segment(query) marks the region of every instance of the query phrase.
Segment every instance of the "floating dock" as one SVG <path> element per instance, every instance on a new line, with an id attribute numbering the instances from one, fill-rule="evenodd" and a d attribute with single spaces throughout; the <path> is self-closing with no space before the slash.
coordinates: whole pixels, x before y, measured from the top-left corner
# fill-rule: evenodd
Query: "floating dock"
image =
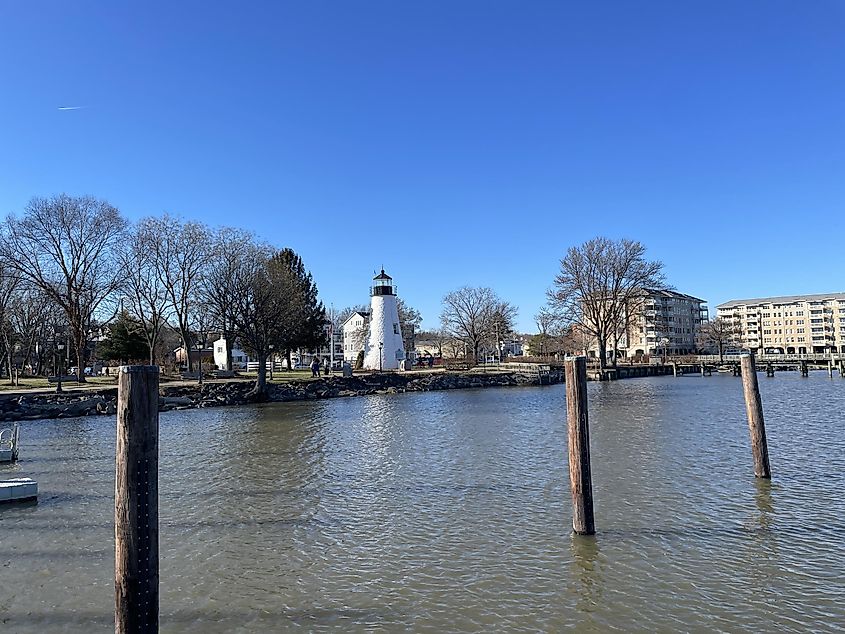
<path id="1" fill-rule="evenodd" d="M 36 481 L 29 478 L 18 478 L 7 480 L 0 480 L 0 504 L 14 502 L 23 502 L 37 500 L 38 490 L 38 486 Z"/>

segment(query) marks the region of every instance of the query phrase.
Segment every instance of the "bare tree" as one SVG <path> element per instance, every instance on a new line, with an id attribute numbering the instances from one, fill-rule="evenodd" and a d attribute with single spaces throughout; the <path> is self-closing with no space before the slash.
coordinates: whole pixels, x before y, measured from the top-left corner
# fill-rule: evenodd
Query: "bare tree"
<path id="1" fill-rule="evenodd" d="M 144 221 L 155 239 L 150 246 L 156 273 L 167 294 L 169 304 L 176 322 L 185 351 L 189 371 L 194 371 L 190 353 L 193 343 L 190 332 L 192 313 L 200 299 L 201 292 L 199 286 L 202 272 L 209 253 L 208 227 L 196 222 L 182 222 L 168 215 L 160 217 L 149 218 Z"/>
<path id="2" fill-rule="evenodd" d="M 479 351 L 483 343 L 496 336 L 496 328 L 511 330 L 517 313 L 516 307 L 498 297 L 492 289 L 485 287 L 463 287 L 447 294 L 443 299 L 443 306 L 441 314 L 441 322 L 444 333 L 463 342 L 472 353 L 473 360 L 477 360 Z"/>
<path id="3" fill-rule="evenodd" d="M 34 198 L 28 205 L 22 218 L 8 217 L 0 253 L 5 261 L 18 272 L 23 281 L 41 290 L 64 311 L 77 360 L 77 379 L 84 382 L 84 355 L 90 323 L 97 312 L 103 310 L 114 297 L 124 274 L 118 265 L 117 254 L 122 246 L 127 224 L 117 209 L 105 201 L 86 196 L 73 197 L 63 194 L 50 198 Z"/>
<path id="4" fill-rule="evenodd" d="M 719 360 L 722 363 L 725 348 L 737 345 L 741 343 L 741 331 L 737 323 L 729 319 L 718 317 L 716 319 L 702 323 L 699 328 L 698 337 L 699 346 L 703 348 L 710 348 L 714 347 L 718 350 Z"/>
<path id="5" fill-rule="evenodd" d="M 209 336 L 214 328 L 215 320 L 213 310 L 206 304 L 200 302 L 192 312 L 191 321 L 191 328 L 194 335 L 194 341 L 198 349 L 198 358 L 199 372 L 202 372 L 202 356 L 207 347 Z"/>
<path id="6" fill-rule="evenodd" d="M 417 332 L 422 322 L 422 316 L 420 312 L 406 303 L 401 297 L 397 297 L 397 307 L 400 326 L 403 340 L 403 344 L 406 352 L 412 351 L 416 349 L 416 340 Z"/>
<path id="7" fill-rule="evenodd" d="M 533 318 L 537 327 L 538 333 L 530 337 L 529 342 L 531 356 L 545 357 L 553 355 L 557 356 L 564 351 L 564 344 L 562 334 L 562 325 L 557 315 L 547 307 L 543 307 Z"/>
<path id="8" fill-rule="evenodd" d="M 403 326 L 406 325 L 413 326 L 414 330 L 418 330 L 422 322 L 422 316 L 420 312 L 406 303 L 402 298 L 397 297 L 397 309 L 400 322 Z"/>
<path id="9" fill-rule="evenodd" d="M 13 362 L 14 351 L 19 335 L 13 315 L 13 307 L 16 300 L 16 292 L 20 284 L 20 277 L 16 270 L 4 266 L 0 271 L 0 342 L 2 346 L 10 383 L 14 381 Z"/>
<path id="10" fill-rule="evenodd" d="M 243 253 L 239 266 L 233 275 L 233 296 L 232 294 L 234 324 L 240 341 L 246 351 L 258 359 L 258 373 L 255 386 L 249 395 L 255 398 L 262 398 L 266 393 L 266 361 L 271 352 L 270 346 L 280 339 L 279 326 L 285 316 L 286 306 L 286 297 L 290 289 L 286 288 L 283 281 L 271 265 L 273 252 L 268 246 L 251 243 L 242 245 Z"/>
<path id="11" fill-rule="evenodd" d="M 40 374 L 44 352 L 45 344 L 48 338 L 47 333 L 52 323 L 58 320 L 58 307 L 40 289 L 30 288 L 18 289 L 15 295 L 11 311 L 11 317 L 21 342 L 22 370 L 26 371 L 26 365 L 30 364 L 30 371 L 34 374 Z"/>
<path id="12" fill-rule="evenodd" d="M 555 278 L 553 288 L 548 292 L 549 304 L 565 323 L 579 323 L 587 333 L 595 337 L 599 350 L 599 360 L 602 368 L 607 365 L 608 343 L 618 331 L 627 311 L 641 299 L 643 289 L 664 286 L 663 265 L 658 261 L 647 261 L 644 256 L 645 248 L 641 243 L 625 239 L 614 241 L 600 236 L 588 241 L 577 247 L 571 247 L 560 263 L 560 272 Z"/>
<path id="13" fill-rule="evenodd" d="M 149 365 L 155 364 L 161 332 L 171 311 L 168 290 L 165 284 L 165 277 L 161 275 L 155 261 L 150 262 L 151 254 L 154 260 L 158 241 L 158 223 L 149 219 L 144 219 L 130 233 L 127 246 L 122 255 L 121 267 L 125 273 L 123 292 L 126 302 L 125 307 L 140 325 L 149 348 Z"/>
<path id="14" fill-rule="evenodd" d="M 232 370 L 232 351 L 235 334 L 234 316 L 235 304 L 233 300 L 235 279 L 244 256 L 242 247 L 255 242 L 254 235 L 241 229 L 222 227 L 215 232 L 211 244 L 211 252 L 207 265 L 204 269 L 200 284 L 203 304 L 208 308 L 214 328 L 219 330 L 221 337 L 227 341 L 226 352 L 226 370 Z"/>

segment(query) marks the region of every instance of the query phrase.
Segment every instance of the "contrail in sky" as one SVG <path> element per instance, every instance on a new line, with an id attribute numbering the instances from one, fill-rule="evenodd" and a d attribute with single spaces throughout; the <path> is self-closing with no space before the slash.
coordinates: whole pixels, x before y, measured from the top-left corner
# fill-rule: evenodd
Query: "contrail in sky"
<path id="1" fill-rule="evenodd" d="M 82 106 L 65 106 L 63 107 L 58 107 L 59 112 L 60 111 L 68 111 L 82 109 L 86 107 Z"/>

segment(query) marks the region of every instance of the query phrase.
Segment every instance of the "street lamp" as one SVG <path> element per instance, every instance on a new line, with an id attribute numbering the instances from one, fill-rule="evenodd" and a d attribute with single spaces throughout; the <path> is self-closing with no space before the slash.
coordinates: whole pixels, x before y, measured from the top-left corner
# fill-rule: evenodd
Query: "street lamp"
<path id="1" fill-rule="evenodd" d="M 58 342 L 57 347 L 59 359 L 59 363 L 57 381 L 56 393 L 63 393 L 62 384 L 62 360 L 63 352 L 65 345 L 64 343 Z"/>
<path id="2" fill-rule="evenodd" d="M 382 372 L 383 368 L 383 342 L 379 342 L 379 371 Z"/>
<path id="3" fill-rule="evenodd" d="M 269 347 L 270 355 L 270 380 L 272 383 L 273 377 L 274 355 L 274 344 L 269 344 L 268 347 Z"/>
<path id="4" fill-rule="evenodd" d="M 662 361 L 665 365 L 666 361 L 667 355 L 667 350 L 669 342 L 669 339 L 664 337 L 660 340 L 660 344 L 662 344 L 663 350 L 663 357 Z"/>
<path id="5" fill-rule="evenodd" d="M 198 351 L 198 385 L 202 386 L 203 382 L 202 361 L 202 352 L 203 346 L 201 342 L 197 342 L 196 347 Z"/>

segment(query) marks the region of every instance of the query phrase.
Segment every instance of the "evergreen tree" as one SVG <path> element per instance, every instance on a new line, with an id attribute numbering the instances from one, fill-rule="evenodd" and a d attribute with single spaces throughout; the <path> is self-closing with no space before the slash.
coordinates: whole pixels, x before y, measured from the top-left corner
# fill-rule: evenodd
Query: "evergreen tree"
<path id="1" fill-rule="evenodd" d="M 300 256 L 287 247 L 274 255 L 269 262 L 268 268 L 274 287 L 282 289 L 286 304 L 283 317 L 278 329 L 278 339 L 275 343 L 279 349 L 284 351 L 290 368 L 290 352 L 300 348 L 307 350 L 316 350 L 328 343 L 324 327 L 327 321 L 325 308 L 317 296 L 318 292 L 312 277 L 305 267 Z"/>
<path id="2" fill-rule="evenodd" d="M 122 311 L 109 327 L 108 336 L 98 345 L 98 354 L 102 359 L 128 363 L 134 361 L 141 361 L 149 358 L 149 348 L 142 324 L 126 311 Z"/>

